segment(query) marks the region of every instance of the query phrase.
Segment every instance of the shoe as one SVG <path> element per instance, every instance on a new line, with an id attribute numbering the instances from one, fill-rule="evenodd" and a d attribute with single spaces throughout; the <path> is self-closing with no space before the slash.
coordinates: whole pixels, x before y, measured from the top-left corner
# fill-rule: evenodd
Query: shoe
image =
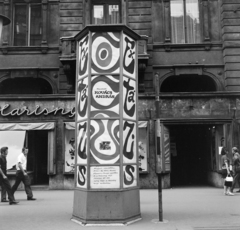
<path id="1" fill-rule="evenodd" d="M 19 203 L 20 202 L 15 201 L 11 201 L 10 200 L 9 205 L 15 205 Z"/>
<path id="2" fill-rule="evenodd" d="M 240 193 L 240 190 L 239 190 L 237 191 L 236 192 L 236 193 Z"/>
<path id="3" fill-rule="evenodd" d="M 27 200 L 32 200 L 32 201 L 36 200 L 36 198 L 30 197 L 28 197 Z"/>
<path id="4" fill-rule="evenodd" d="M 2 202 L 10 202 L 8 200 L 4 199 L 2 200 L 0 201 Z"/>
<path id="5" fill-rule="evenodd" d="M 234 194 L 230 192 L 228 192 L 227 195 L 232 196 L 234 196 Z"/>

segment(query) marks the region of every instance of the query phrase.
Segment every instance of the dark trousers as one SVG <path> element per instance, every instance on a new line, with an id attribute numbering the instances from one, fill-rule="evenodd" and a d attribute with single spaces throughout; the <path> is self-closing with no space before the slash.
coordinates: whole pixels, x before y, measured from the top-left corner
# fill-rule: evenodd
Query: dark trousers
<path id="1" fill-rule="evenodd" d="M 6 194 L 7 192 L 4 186 L 2 184 L 1 187 L 1 200 L 6 200 Z"/>
<path id="2" fill-rule="evenodd" d="M 233 178 L 233 183 L 231 189 L 232 192 L 235 187 L 238 182 L 239 188 L 240 190 L 240 172 L 237 173 L 236 172 Z"/>
<path id="3" fill-rule="evenodd" d="M 25 189 L 25 191 L 27 195 L 27 197 L 32 198 L 33 196 L 32 191 L 30 185 L 30 179 L 28 175 L 26 176 L 24 176 L 23 172 L 18 170 L 16 173 L 16 179 L 14 185 L 12 186 L 12 190 L 13 194 L 14 194 L 18 187 L 21 182 L 23 182 Z"/>
<path id="4" fill-rule="evenodd" d="M 15 200 L 13 195 L 11 186 L 8 180 L 9 179 L 6 179 L 0 178 L 0 182 L 2 189 L 1 195 L 2 195 L 4 195 L 3 190 L 4 188 L 5 193 L 5 197 L 3 196 L 1 198 L 1 200 L 6 199 L 6 191 L 8 195 L 8 198 L 10 202 Z"/>

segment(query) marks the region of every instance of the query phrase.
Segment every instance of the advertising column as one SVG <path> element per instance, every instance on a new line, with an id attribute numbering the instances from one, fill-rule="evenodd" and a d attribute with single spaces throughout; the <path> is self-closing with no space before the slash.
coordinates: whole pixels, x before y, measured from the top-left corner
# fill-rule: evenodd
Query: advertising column
<path id="1" fill-rule="evenodd" d="M 77 49 L 76 120 L 76 139 L 75 186 L 73 215 L 72 220 L 85 224 L 111 224 L 113 223 L 124 224 L 140 219 L 139 188 L 138 159 L 138 153 L 137 149 L 138 137 L 137 129 L 138 125 L 137 106 L 138 97 L 137 64 L 137 40 L 141 37 L 125 26 L 121 25 L 106 25 L 102 26 L 88 26 L 76 36 Z"/>

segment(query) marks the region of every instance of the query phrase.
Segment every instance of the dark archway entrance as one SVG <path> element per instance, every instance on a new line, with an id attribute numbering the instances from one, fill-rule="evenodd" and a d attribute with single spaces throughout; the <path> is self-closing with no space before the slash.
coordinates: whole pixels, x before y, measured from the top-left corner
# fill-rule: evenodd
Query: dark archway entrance
<path id="1" fill-rule="evenodd" d="M 0 94 L 52 94 L 53 92 L 51 85 L 45 80 L 40 78 L 16 78 L 12 79 L 8 79 L 1 82 L 0 87 Z"/>
<path id="2" fill-rule="evenodd" d="M 213 79 L 207 76 L 203 75 L 181 75 L 177 76 L 171 76 L 164 80 L 160 88 L 160 92 L 206 92 L 217 91 L 216 83 L 215 83 Z"/>

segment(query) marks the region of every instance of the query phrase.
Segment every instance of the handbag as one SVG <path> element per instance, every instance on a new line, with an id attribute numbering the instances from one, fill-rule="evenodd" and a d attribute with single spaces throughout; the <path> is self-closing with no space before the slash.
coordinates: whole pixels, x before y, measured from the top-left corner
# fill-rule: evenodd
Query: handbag
<path id="1" fill-rule="evenodd" d="M 233 182 L 233 178 L 229 173 L 225 179 L 225 181 L 224 185 L 228 187 L 231 187 Z"/>

